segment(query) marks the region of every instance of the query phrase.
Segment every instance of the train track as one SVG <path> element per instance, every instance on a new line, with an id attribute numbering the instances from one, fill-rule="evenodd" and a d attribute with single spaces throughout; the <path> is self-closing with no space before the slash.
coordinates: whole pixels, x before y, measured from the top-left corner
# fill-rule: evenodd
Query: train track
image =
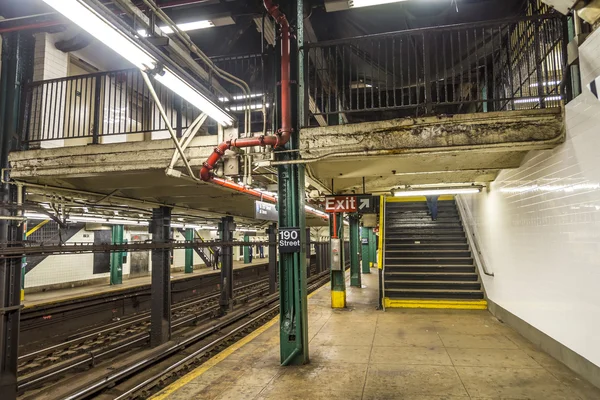
<path id="1" fill-rule="evenodd" d="M 92 367 L 97 363 L 105 359 L 137 347 L 143 346 L 149 342 L 150 312 L 145 312 L 122 320 L 110 325 L 82 332 L 72 336 L 65 342 L 23 355 L 19 357 L 19 393 L 26 392 L 61 377 L 75 370 Z M 218 316 L 219 310 L 218 302 L 220 295 L 219 293 L 180 303 L 172 307 L 172 327 L 174 331 Z M 268 291 L 268 280 L 263 279 L 257 282 L 238 287 L 234 291 L 234 304 L 240 304 L 265 295 Z"/>
<path id="2" fill-rule="evenodd" d="M 39 391 L 33 391 L 22 397 L 26 399 L 81 399 L 99 396 L 110 387 L 110 394 L 103 394 L 102 398 L 130 399 L 147 398 L 151 393 L 155 392 L 203 362 L 214 353 L 260 326 L 279 313 L 278 294 L 273 294 L 252 302 L 224 317 L 212 320 L 200 326 L 186 331 L 179 335 L 173 335 L 173 339 L 168 343 L 155 349 L 148 349 L 122 354 L 132 348 L 123 348 L 124 344 L 114 343 L 110 349 L 105 348 L 103 360 L 94 368 L 95 363 L 87 357 L 85 368 L 89 368 L 84 374 L 77 373 L 83 366 L 74 366 L 68 371 L 54 371 L 55 379 L 59 374 L 65 378 Z M 329 280 L 329 273 L 326 271 L 309 279 L 309 291 L 315 290 Z M 208 308 L 199 313 L 210 319 L 212 310 Z M 134 346 L 138 347 L 148 341 L 140 339 Z M 19 389 L 30 390 L 19 381 Z M 133 337 L 125 339 L 132 345 Z M 248 293 L 248 300 L 253 297 Z"/>

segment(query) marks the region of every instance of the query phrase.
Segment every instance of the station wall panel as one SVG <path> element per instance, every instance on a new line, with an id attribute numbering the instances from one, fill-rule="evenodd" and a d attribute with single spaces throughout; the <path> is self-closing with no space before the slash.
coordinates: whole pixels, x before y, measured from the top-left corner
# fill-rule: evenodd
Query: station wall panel
<path id="1" fill-rule="evenodd" d="M 600 367 L 600 346 L 597 339 L 600 327 L 600 229 L 600 102 L 585 88 L 582 94 L 566 106 L 567 142 L 552 150 L 532 152 L 519 169 L 503 171 L 492 185 L 490 192 L 460 197 L 466 201 L 468 218 L 478 236 L 485 263 L 494 272 L 495 277 L 483 276 L 487 296 L 494 302 L 594 364 Z M 589 37 L 580 50 L 583 84 L 600 74 L 600 29 Z"/>

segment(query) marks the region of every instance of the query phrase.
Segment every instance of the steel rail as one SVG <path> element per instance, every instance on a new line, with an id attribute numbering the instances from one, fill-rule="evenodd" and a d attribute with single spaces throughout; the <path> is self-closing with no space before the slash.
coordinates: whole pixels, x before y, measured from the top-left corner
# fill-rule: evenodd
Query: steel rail
<path id="1" fill-rule="evenodd" d="M 70 347 L 79 343 L 95 337 L 102 334 L 126 328 L 134 324 L 148 321 L 150 316 L 150 310 L 122 319 L 118 324 L 108 327 L 104 326 L 86 331 L 82 334 L 75 337 L 71 336 L 69 340 L 23 355 L 18 358 L 19 362 L 22 363 L 47 354 L 54 352 L 63 348 Z M 174 312 L 197 305 L 214 300 L 218 301 L 220 294 L 217 293 L 204 296 L 198 299 L 187 300 L 174 304 L 171 309 Z M 247 289 L 254 286 L 264 286 L 269 279 L 262 279 L 256 282 L 235 288 L 234 291 L 239 291 Z M 236 299 L 243 300 L 244 295 Z"/>
<path id="2" fill-rule="evenodd" d="M 123 380 L 133 375 L 140 370 L 162 361 L 172 355 L 204 339 L 213 334 L 217 333 L 221 330 L 236 323 L 254 313 L 279 301 L 279 294 L 274 294 L 245 310 L 229 318 L 219 322 L 212 326 L 177 343 L 172 345 L 160 353 L 148 357 L 142 360 L 136 362 L 116 372 L 95 381 L 64 398 L 66 400 L 72 400 L 86 398 L 94 395 L 105 388 Z M 318 280 L 328 275 L 329 271 L 325 271 L 320 274 L 315 276 L 313 282 L 319 281 L 318 283 L 310 286 L 313 291 L 316 287 L 325 283 Z M 254 322 L 261 316 L 253 318 Z M 277 309 L 274 305 L 272 309 Z M 147 386 L 146 381 L 143 386 Z"/>
<path id="3" fill-rule="evenodd" d="M 66 365 L 57 365 L 56 369 L 44 370 L 41 373 L 33 374 L 18 383 L 18 392 L 23 392 L 37 388 L 41 384 L 78 368 L 92 365 L 97 361 L 122 352 L 122 351 L 137 347 L 149 341 L 150 336 L 150 332 L 146 330 L 122 340 L 107 347 L 89 351 L 89 352 L 65 361 Z M 219 311 L 219 305 L 217 304 L 196 314 L 180 318 L 172 323 L 172 328 L 179 328 L 214 315 L 214 313 Z M 259 295 L 267 291 L 269 288 L 265 288 L 233 300 L 246 300 L 253 295 Z"/>

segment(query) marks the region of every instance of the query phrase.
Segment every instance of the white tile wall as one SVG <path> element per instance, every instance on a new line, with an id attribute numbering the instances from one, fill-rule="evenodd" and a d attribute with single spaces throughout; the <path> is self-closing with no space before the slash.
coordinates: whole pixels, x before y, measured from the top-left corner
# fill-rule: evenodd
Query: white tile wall
<path id="1" fill-rule="evenodd" d="M 56 48 L 55 43 L 58 38 L 57 35 L 46 33 L 39 33 L 35 35 L 34 62 L 34 81 L 54 79 L 66 77 L 68 73 L 69 55 L 61 51 Z M 64 144 L 64 140 L 41 141 L 40 147 L 45 148 L 49 148 L 62 147 Z M 58 127 L 63 123 L 64 113 L 58 113 Z M 59 107 L 64 110 L 65 105 L 64 101 L 57 105 L 53 105 L 53 107 Z M 45 127 L 43 122 L 39 128 L 44 131 Z M 42 106 L 45 110 L 46 105 Z"/>
<path id="2" fill-rule="evenodd" d="M 93 254 L 74 254 L 70 255 L 60 255 L 49 256 L 29 272 L 25 276 L 25 288 L 86 280 L 89 279 L 106 277 L 110 274 L 93 274 Z M 94 242 L 94 232 L 89 232 L 82 229 L 69 240 L 69 242 Z"/>
<path id="3" fill-rule="evenodd" d="M 490 299 L 600 367 L 600 103 L 585 88 L 584 93 L 566 107 L 567 142 L 556 149 L 531 153 L 519 169 L 503 171 L 487 193 L 461 197 L 467 202 L 487 266 L 496 274 L 494 278 L 483 276 L 486 291 Z M 600 73 L 600 29 L 586 40 L 581 52 L 583 76 L 588 78 Z"/>

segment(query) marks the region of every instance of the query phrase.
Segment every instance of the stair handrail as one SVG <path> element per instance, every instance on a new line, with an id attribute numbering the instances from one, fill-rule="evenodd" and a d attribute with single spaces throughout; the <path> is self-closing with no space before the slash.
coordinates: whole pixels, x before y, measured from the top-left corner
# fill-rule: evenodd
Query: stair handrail
<path id="1" fill-rule="evenodd" d="M 472 219 L 467 211 L 467 209 L 461 197 L 455 195 L 456 202 L 461 219 L 465 222 L 463 225 L 467 234 L 467 239 L 473 251 L 475 261 L 478 265 L 483 273 L 488 276 L 494 277 L 494 271 L 490 272 L 487 268 L 477 237 L 474 229 L 471 229 L 471 223 Z"/>

